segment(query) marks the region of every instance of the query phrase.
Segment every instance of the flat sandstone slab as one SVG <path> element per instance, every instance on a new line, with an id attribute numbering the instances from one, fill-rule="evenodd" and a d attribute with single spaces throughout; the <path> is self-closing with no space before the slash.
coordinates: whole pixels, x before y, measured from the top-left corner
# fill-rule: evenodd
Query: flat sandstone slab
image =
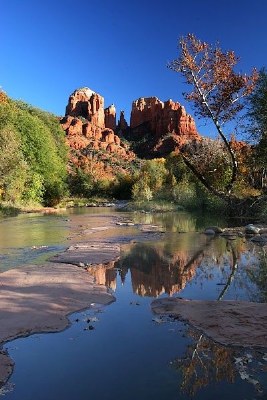
<path id="1" fill-rule="evenodd" d="M 67 327 L 69 323 L 67 315 L 73 312 L 89 307 L 91 303 L 109 304 L 115 300 L 113 296 L 107 292 L 107 288 L 94 283 L 94 278 L 87 272 L 82 269 L 75 266 L 66 264 L 47 263 L 39 266 L 32 265 L 10 270 L 0 274 L 0 343 L 21 336 L 25 336 L 37 332 L 44 332 L 59 331 Z"/>
<path id="2" fill-rule="evenodd" d="M 120 246 L 115 244 L 99 243 L 95 243 L 93 244 L 77 244 L 69 247 L 67 250 L 52 257 L 50 260 L 57 263 L 64 263 L 78 265 L 84 265 L 101 264 L 109 262 L 118 259 L 120 255 Z"/>
<path id="3" fill-rule="evenodd" d="M 153 312 L 157 314 L 174 316 L 189 323 L 217 342 L 226 345 L 248 347 L 258 347 L 267 348 L 267 303 L 258 303 L 234 301 L 216 301 L 186 300 L 175 298 L 164 298 L 154 300 L 151 305 Z"/>

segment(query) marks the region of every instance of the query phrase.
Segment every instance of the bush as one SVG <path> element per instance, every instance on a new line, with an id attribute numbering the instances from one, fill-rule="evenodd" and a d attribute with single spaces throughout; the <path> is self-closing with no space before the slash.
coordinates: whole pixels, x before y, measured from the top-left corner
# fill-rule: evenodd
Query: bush
<path id="1" fill-rule="evenodd" d="M 0 192 L 2 200 L 9 200 L 12 202 L 17 202 L 38 201 L 43 202 L 47 205 L 58 202 L 66 190 L 66 171 L 67 153 L 66 146 L 64 142 L 64 132 L 61 128 L 59 122 L 56 117 L 51 114 L 43 112 L 24 103 L 8 99 L 4 102 L 0 102 L 0 156 L 1 161 L 0 170 Z"/>

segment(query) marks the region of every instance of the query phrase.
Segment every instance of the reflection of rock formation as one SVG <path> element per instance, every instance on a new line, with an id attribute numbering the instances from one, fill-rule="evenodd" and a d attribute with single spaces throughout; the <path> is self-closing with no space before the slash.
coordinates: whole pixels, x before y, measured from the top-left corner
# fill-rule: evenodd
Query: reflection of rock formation
<path id="1" fill-rule="evenodd" d="M 114 269 L 116 262 L 117 261 L 111 261 L 111 262 L 104 264 L 93 265 L 88 267 L 87 270 L 90 274 L 94 276 L 95 279 L 97 284 L 104 285 L 110 288 L 115 291 L 116 289 L 116 277 L 117 273 L 115 269 Z"/>
<path id="2" fill-rule="evenodd" d="M 119 269 L 120 278 L 123 283 L 127 274 L 130 273 L 133 292 L 141 296 L 157 297 L 165 293 L 171 296 L 182 291 L 195 276 L 199 267 L 198 282 L 205 281 L 213 278 L 214 267 L 217 271 L 219 268 L 226 284 L 222 289 L 219 298 L 223 296 L 228 288 L 236 271 L 236 264 L 244 245 L 243 242 L 235 242 L 235 252 L 231 242 L 230 249 L 227 241 L 221 240 L 203 235 L 196 234 L 199 242 L 197 248 L 187 244 L 197 237 L 187 234 L 179 238 L 184 238 L 185 242 L 175 243 L 170 242 L 155 245 L 141 243 L 130 246 L 120 260 L 112 263 L 102 264 L 99 266 L 89 267 L 88 271 L 93 274 L 97 282 L 108 286 L 114 290 L 116 289 L 116 272 L 115 267 Z"/>
<path id="3" fill-rule="evenodd" d="M 130 269 L 132 282 L 133 291 L 138 295 L 156 297 L 164 293 L 171 295 L 180 291 L 185 287 L 187 282 L 191 280 L 194 276 L 201 259 L 201 255 L 200 255 L 190 262 L 191 257 L 186 251 L 181 251 L 168 256 L 155 247 L 149 247 L 142 244 L 137 244 L 132 250 L 120 263 L 120 267 L 123 269 L 125 267 Z"/>

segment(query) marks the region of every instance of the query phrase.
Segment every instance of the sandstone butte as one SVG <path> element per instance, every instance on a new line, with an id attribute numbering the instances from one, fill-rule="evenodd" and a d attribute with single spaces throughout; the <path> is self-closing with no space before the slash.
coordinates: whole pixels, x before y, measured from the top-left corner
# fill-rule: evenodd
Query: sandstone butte
<path id="1" fill-rule="evenodd" d="M 138 156 L 146 158 L 160 157 L 168 154 L 173 151 L 178 151 L 183 144 L 191 140 L 200 140 L 193 117 L 186 113 L 184 106 L 170 100 L 163 102 L 156 97 L 146 98 L 140 98 L 132 103 L 130 126 L 126 121 L 122 110 L 118 123 L 116 123 L 116 109 L 114 105 L 104 108 L 104 98 L 87 87 L 76 90 L 70 95 L 66 109 L 65 117 L 61 119 L 61 124 L 66 133 L 67 142 L 70 148 L 75 151 L 76 166 L 86 164 L 85 160 L 93 157 L 99 151 L 130 162 L 135 159 L 135 155 L 121 139 L 123 137 L 135 143 L 135 149 Z"/>
<path id="2" fill-rule="evenodd" d="M 130 152 L 127 147 L 114 132 L 116 125 L 116 110 L 114 104 L 104 110 L 104 98 L 90 89 L 88 88 L 82 88 L 74 91 L 70 96 L 66 109 L 65 117 L 61 119 L 61 124 L 66 133 L 69 146 L 75 149 L 83 149 L 89 146 L 91 148 L 95 150 L 104 150 L 111 153 L 116 153 L 130 159 L 134 157 L 133 153 Z"/>
<path id="3" fill-rule="evenodd" d="M 71 150 L 70 155 L 69 170 L 70 174 L 77 166 L 88 173 L 94 173 L 94 177 L 97 179 L 105 178 L 110 179 L 114 178 L 114 165 L 116 165 L 116 172 L 125 172 L 125 165 L 135 159 L 135 155 L 123 141 L 116 135 L 114 131 L 116 127 L 116 110 L 114 105 L 104 109 L 104 98 L 90 89 L 86 87 L 76 90 L 70 95 L 66 109 L 65 117 L 61 118 L 61 125 L 66 133 L 66 141 Z"/>
<path id="4" fill-rule="evenodd" d="M 138 150 L 142 156 L 142 148 L 146 148 L 150 156 L 164 156 L 173 151 L 179 151 L 182 145 L 191 140 L 200 140 L 200 136 L 196 129 L 195 122 L 191 115 L 187 114 L 185 108 L 180 103 L 169 100 L 162 102 L 156 97 L 140 98 L 132 103 L 132 107 L 130 123 L 130 140 L 140 141 L 146 135 L 147 141 L 146 145 L 142 144 Z"/>

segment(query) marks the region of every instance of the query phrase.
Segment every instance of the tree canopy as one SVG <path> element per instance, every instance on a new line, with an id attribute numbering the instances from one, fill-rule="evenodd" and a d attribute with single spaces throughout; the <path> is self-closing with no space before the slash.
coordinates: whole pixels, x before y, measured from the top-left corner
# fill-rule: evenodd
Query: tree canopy
<path id="1" fill-rule="evenodd" d="M 235 71 L 236 64 L 240 60 L 233 51 L 223 51 L 218 44 L 214 46 L 198 39 L 193 34 L 189 34 L 185 37 L 182 37 L 179 42 L 179 57 L 169 64 L 169 68 L 180 73 L 185 77 L 186 83 L 190 85 L 192 90 L 185 94 L 185 98 L 192 103 L 197 115 L 203 118 L 210 118 L 213 122 L 221 139 L 224 144 L 227 154 L 228 161 L 231 171 L 229 177 L 224 186 L 219 188 L 213 185 L 190 161 L 190 157 L 186 157 L 186 151 L 182 154 L 186 164 L 208 190 L 219 197 L 231 202 L 235 196 L 233 193 L 233 189 L 239 174 L 237 157 L 223 128 L 225 123 L 233 120 L 243 109 L 245 105 L 244 99 L 251 94 L 255 86 L 258 79 L 258 73 L 255 68 L 250 75 L 242 74 Z"/>
<path id="2" fill-rule="evenodd" d="M 37 201 L 42 202 L 47 205 L 51 205 L 57 202 L 63 194 L 65 190 L 67 151 L 64 139 L 64 133 L 60 126 L 56 117 L 50 114 L 34 108 L 24 103 L 14 101 L 2 94 L 0 102 L 0 148 L 1 160 L 0 179 L 1 199 L 14 202 L 33 201 Z"/>

